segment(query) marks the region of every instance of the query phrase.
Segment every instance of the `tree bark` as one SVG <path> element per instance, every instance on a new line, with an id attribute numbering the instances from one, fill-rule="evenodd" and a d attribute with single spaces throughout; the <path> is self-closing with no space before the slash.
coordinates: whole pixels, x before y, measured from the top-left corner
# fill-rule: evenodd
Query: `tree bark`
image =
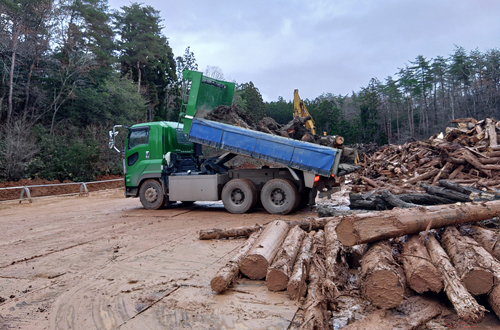
<path id="1" fill-rule="evenodd" d="M 211 281 L 211 289 L 218 293 L 221 293 L 227 290 L 231 285 L 237 277 L 239 273 L 239 266 L 242 260 L 260 235 L 262 230 L 260 228 L 259 230 L 251 234 L 239 251 L 236 255 L 227 262 L 225 266 L 220 269 Z"/>
<path id="2" fill-rule="evenodd" d="M 485 308 L 477 303 L 477 302 L 467 290 L 461 281 L 447 254 L 433 235 L 432 234 L 427 237 L 425 244 L 433 262 L 439 270 L 444 283 L 444 290 L 455 309 L 460 319 L 466 322 L 473 323 L 480 323 L 484 317 Z"/>
<path id="3" fill-rule="evenodd" d="M 337 288 L 345 285 L 348 277 L 348 266 L 345 254 L 342 245 L 338 239 L 337 234 L 335 230 L 341 219 L 337 219 L 331 221 L 326 224 L 324 229 L 325 235 L 325 255 L 327 271 L 326 282 L 324 283 L 325 293 L 329 301 L 332 302 L 337 298 L 338 292 Z"/>
<path id="4" fill-rule="evenodd" d="M 287 288 L 289 280 L 293 267 L 295 261 L 305 235 L 305 233 L 299 226 L 295 226 L 290 230 L 270 267 L 268 268 L 266 278 L 266 284 L 269 290 L 274 291 L 281 291 Z"/>
<path id="5" fill-rule="evenodd" d="M 428 194 L 436 195 L 442 197 L 456 201 L 461 202 L 471 202 L 471 199 L 470 199 L 468 194 L 459 193 L 459 192 L 443 188 L 443 187 L 432 186 L 430 185 L 422 184 L 421 186 L 425 189 Z"/>
<path id="6" fill-rule="evenodd" d="M 310 273 L 309 275 L 310 281 L 308 288 L 308 294 L 305 303 L 305 318 L 301 330 L 311 330 L 328 329 L 328 321 L 326 299 L 323 294 L 322 282 L 326 274 L 325 262 L 322 253 L 325 243 L 324 231 L 318 231 L 313 238 L 313 258 L 311 262 Z"/>
<path id="7" fill-rule="evenodd" d="M 239 227 L 219 229 L 216 228 L 207 230 L 200 230 L 199 235 L 199 240 L 219 239 L 228 238 L 249 237 L 252 233 L 261 229 L 266 225 L 261 225 L 255 224 L 257 225 L 249 226 Z"/>
<path id="8" fill-rule="evenodd" d="M 420 194 L 414 193 L 416 194 L 406 194 L 398 195 L 399 198 L 404 201 L 408 203 L 411 203 L 421 205 L 431 205 L 452 204 L 456 201 L 445 198 L 429 194 L 424 193 Z"/>
<path id="9" fill-rule="evenodd" d="M 439 173 L 439 169 L 435 168 L 423 174 L 418 176 L 416 176 L 406 181 L 404 183 L 413 184 L 420 181 L 430 179 L 432 178 Z"/>
<path id="10" fill-rule="evenodd" d="M 453 263 L 462 282 L 469 292 L 474 295 L 479 295 L 487 293 L 491 290 L 494 284 L 494 277 L 490 268 L 494 266 L 488 262 L 491 257 L 485 249 L 479 246 L 474 241 L 470 245 L 472 239 L 461 235 L 457 229 L 453 226 L 448 226 L 442 234 L 441 243 Z"/>
<path id="11" fill-rule="evenodd" d="M 377 212 L 371 212 L 347 216 L 343 217 L 336 230 L 338 237 L 342 244 L 349 246 L 365 243 L 374 242 L 379 240 L 417 233 L 424 230 L 429 226 L 429 229 L 469 222 L 479 221 L 489 219 L 499 215 L 500 211 L 500 201 L 492 201 L 490 202 L 457 204 L 422 207 L 406 209 L 400 209 Z"/>
<path id="12" fill-rule="evenodd" d="M 357 321 L 341 329 L 343 330 L 386 330 L 390 329 L 407 330 L 413 330 L 439 315 L 446 309 L 438 300 L 422 296 L 411 296 L 396 308 L 396 312 L 393 310 L 378 310 Z"/>
<path id="13" fill-rule="evenodd" d="M 418 235 L 411 235 L 402 247 L 402 263 L 405 271 L 407 282 L 409 287 L 418 293 L 422 293 L 428 291 L 432 291 L 438 293 L 443 289 L 443 285 L 440 273 L 431 261 L 429 253 Z"/>
<path id="14" fill-rule="evenodd" d="M 312 239 L 312 235 L 306 235 L 302 242 L 299 253 L 296 260 L 288 283 L 287 290 L 290 299 L 295 300 L 305 296 L 307 290 L 307 286 L 306 281 L 308 279 L 310 264 L 311 257 Z"/>
<path id="15" fill-rule="evenodd" d="M 493 289 L 488 295 L 488 302 L 491 308 L 500 319 L 500 285 L 496 285 Z"/>
<path id="16" fill-rule="evenodd" d="M 402 208 L 408 208 L 417 207 L 418 205 L 410 203 L 408 203 L 404 201 L 397 196 L 393 195 L 393 194 L 386 190 L 384 191 L 383 191 L 381 195 L 384 200 L 388 203 L 395 207 Z"/>
<path id="17" fill-rule="evenodd" d="M 231 228 L 200 230 L 199 235 L 199 240 L 217 239 L 232 238 L 243 237 L 247 237 L 255 231 L 268 225 L 269 223 L 261 225 L 244 226 Z M 322 218 L 313 218 L 309 219 L 299 220 L 286 221 L 290 228 L 298 225 L 299 227 L 308 232 L 313 230 L 316 231 L 323 228 L 326 223 L 336 217 L 326 217 Z"/>
<path id="18" fill-rule="evenodd" d="M 362 261 L 360 277 L 362 285 L 362 293 L 374 306 L 385 309 L 395 307 L 401 303 L 404 297 L 405 287 L 406 286 L 404 272 L 395 261 L 392 254 L 392 250 L 390 244 L 386 241 L 381 241 L 370 246 L 364 256 Z"/>
<path id="19" fill-rule="evenodd" d="M 287 235 L 289 230 L 288 224 L 284 221 L 280 220 L 276 220 L 268 224 L 262 233 L 242 261 L 241 260 L 240 269 L 243 274 L 251 279 L 259 280 L 264 278 L 267 273 L 267 269 L 274 259 L 280 247 Z"/>
<path id="20" fill-rule="evenodd" d="M 497 231 L 484 228 L 477 226 L 470 226 L 470 232 L 466 230 L 467 234 L 471 233 L 470 234 L 475 241 L 479 243 L 482 247 L 498 260 L 500 260 L 500 233 Z"/>

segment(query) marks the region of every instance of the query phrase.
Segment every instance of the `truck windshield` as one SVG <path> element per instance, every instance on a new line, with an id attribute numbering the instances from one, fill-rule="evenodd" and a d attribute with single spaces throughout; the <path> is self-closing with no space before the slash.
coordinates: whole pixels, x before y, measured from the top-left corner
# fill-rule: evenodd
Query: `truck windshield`
<path id="1" fill-rule="evenodd" d="M 142 129 L 130 130 L 129 134 L 129 138 L 128 149 L 131 149 L 139 145 L 148 144 L 149 132 L 149 128 L 150 127 Z"/>
<path id="2" fill-rule="evenodd" d="M 184 134 L 182 130 L 183 129 L 176 129 L 177 141 L 179 143 L 185 144 L 189 144 L 191 142 L 188 139 L 187 134 Z"/>

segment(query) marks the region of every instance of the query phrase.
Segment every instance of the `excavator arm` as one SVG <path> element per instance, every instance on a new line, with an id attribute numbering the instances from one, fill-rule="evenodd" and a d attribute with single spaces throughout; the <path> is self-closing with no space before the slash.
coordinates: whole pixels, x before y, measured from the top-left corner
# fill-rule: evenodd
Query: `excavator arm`
<path id="1" fill-rule="evenodd" d="M 313 120 L 308 111 L 304 103 L 300 98 L 298 93 L 298 89 L 294 89 L 294 117 L 307 117 L 307 116 L 311 117 L 306 123 L 306 126 L 311 132 L 314 136 L 316 133 L 314 120 Z"/>

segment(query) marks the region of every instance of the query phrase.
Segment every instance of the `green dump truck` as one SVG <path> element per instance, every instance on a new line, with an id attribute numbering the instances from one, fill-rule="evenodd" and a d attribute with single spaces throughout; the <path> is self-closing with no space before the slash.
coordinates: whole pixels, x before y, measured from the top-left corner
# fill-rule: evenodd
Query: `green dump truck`
<path id="1" fill-rule="evenodd" d="M 301 205 L 313 205 L 318 192 L 325 195 L 339 189 L 340 183 L 338 177 L 348 172 L 340 163 L 342 150 L 336 149 L 203 119 L 203 115 L 220 105 L 231 105 L 235 86 L 233 83 L 206 77 L 200 72 L 185 70 L 183 78 L 190 82 L 188 98 L 183 107 L 179 122 L 151 122 L 125 127 L 128 131 L 124 153 L 125 197 L 138 197 L 146 209 L 157 209 L 175 202 L 191 203 L 198 201 L 221 201 L 230 213 L 244 213 L 261 204 L 271 214 L 287 214 Z M 259 169 L 232 169 L 226 163 L 238 155 L 260 159 L 273 164 Z M 220 156 L 204 159 L 202 155 L 202 145 L 214 147 L 224 152 Z M 115 125 L 110 133 L 110 147 L 120 151 L 116 146 L 115 138 L 121 125 Z"/>

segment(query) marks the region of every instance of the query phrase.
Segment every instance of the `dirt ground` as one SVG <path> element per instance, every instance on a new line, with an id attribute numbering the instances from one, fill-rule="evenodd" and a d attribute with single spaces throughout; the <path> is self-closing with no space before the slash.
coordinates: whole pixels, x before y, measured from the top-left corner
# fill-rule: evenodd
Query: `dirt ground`
<path id="1" fill-rule="evenodd" d="M 278 218 L 259 209 L 249 214 L 235 215 L 226 212 L 221 203 L 196 203 L 192 206 L 174 205 L 166 209 L 155 211 L 143 209 L 138 199 L 125 199 L 121 189 L 92 192 L 89 197 L 70 196 L 35 199 L 33 203 L 3 202 L 0 206 L 0 330 L 15 329 L 141 329 L 287 329 L 300 304 L 290 300 L 285 292 L 275 293 L 268 291 L 264 281 L 240 279 L 236 285 L 224 294 L 215 294 L 210 287 L 210 279 L 243 243 L 244 239 L 199 241 L 197 232 L 202 229 L 233 227 L 265 223 Z M 491 313 L 483 324 L 471 326 L 477 329 L 500 329 L 500 321 Z M 296 220 L 317 216 L 314 212 L 300 211 L 282 218 L 286 220 Z M 436 320 L 425 327 L 436 329 L 460 328 L 460 324 L 446 324 Z"/>

